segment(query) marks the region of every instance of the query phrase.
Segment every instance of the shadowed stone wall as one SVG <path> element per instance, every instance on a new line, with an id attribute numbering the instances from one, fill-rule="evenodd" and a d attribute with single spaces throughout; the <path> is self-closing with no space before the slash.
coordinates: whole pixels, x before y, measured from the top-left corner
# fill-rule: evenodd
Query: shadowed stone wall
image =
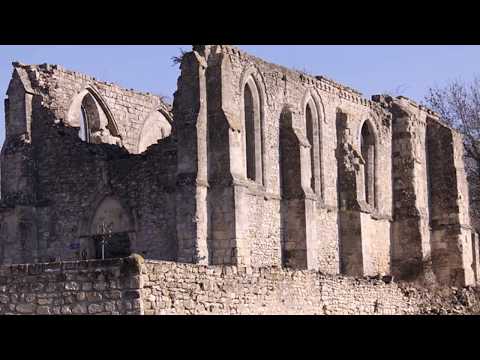
<path id="1" fill-rule="evenodd" d="M 14 63 L 13 77 L 8 91 L 7 132 L 1 155 L 2 179 L 0 210 L 0 262 L 5 264 L 93 258 L 97 257 L 93 238 L 101 233 L 100 224 L 105 223 L 114 233 L 128 239 L 130 250 L 155 259 L 172 260 L 176 258 L 175 219 L 176 146 L 173 136 L 163 139 L 168 133 L 165 124 L 165 116 L 169 116 L 171 121 L 170 107 L 157 96 L 129 91 L 56 66 L 31 66 Z M 79 135 L 81 102 L 84 96 L 89 98 L 89 105 L 83 102 L 88 113 L 90 125 L 96 126 L 99 134 L 94 143 L 82 140 Z M 146 139 L 142 139 L 144 123 L 151 124 L 156 120 L 156 124 Z M 136 154 L 137 149 L 145 147 L 151 145 L 143 154 Z M 155 136 L 160 141 L 154 144 Z M 152 115 L 160 112 L 165 115 Z M 104 213 L 98 215 L 100 208 Z"/>

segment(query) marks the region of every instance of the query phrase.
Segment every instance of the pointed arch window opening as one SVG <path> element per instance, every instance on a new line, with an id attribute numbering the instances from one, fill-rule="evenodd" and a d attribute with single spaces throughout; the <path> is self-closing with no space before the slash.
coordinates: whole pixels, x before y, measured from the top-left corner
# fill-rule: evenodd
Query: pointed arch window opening
<path id="1" fill-rule="evenodd" d="M 310 185 L 313 192 L 317 191 L 315 182 L 316 178 L 315 169 L 315 150 L 314 131 L 314 127 L 313 123 L 314 119 L 311 107 L 308 102 L 306 109 L 306 128 L 307 138 L 309 142 L 310 146 L 310 163 L 311 177 L 310 175 L 311 180 Z"/>
<path id="2" fill-rule="evenodd" d="M 81 140 L 86 142 L 90 142 L 89 135 L 89 127 L 88 114 L 85 108 L 82 103 L 80 110 L 81 118 L 80 125 L 79 136 Z"/>
<path id="3" fill-rule="evenodd" d="M 121 146 L 122 140 L 111 114 L 103 100 L 93 91 L 87 89 L 80 93 L 74 101 L 69 112 L 69 123 L 78 124 L 79 128 L 78 135 L 81 140 L 85 142 L 98 144 L 105 143 Z"/>
<path id="4" fill-rule="evenodd" d="M 322 183 L 321 178 L 322 174 L 321 167 L 322 169 L 321 158 L 321 134 L 320 130 L 318 110 L 313 100 L 309 100 L 305 108 L 305 118 L 306 134 L 310 147 L 310 153 L 311 189 L 315 194 L 322 195 Z"/>
<path id="5" fill-rule="evenodd" d="M 141 131 L 139 137 L 137 148 L 137 153 L 144 153 L 151 146 L 158 143 L 162 140 L 167 138 L 171 136 L 173 127 L 172 126 L 172 121 L 166 117 L 161 110 L 156 110 L 149 114 L 144 123 Z"/>
<path id="6" fill-rule="evenodd" d="M 364 199 L 369 206 L 376 207 L 375 187 L 376 189 L 375 178 L 375 141 L 373 133 L 369 126 L 368 122 L 365 122 L 362 128 L 361 133 L 361 151 L 364 162 L 363 178 L 364 186 Z"/>
<path id="7" fill-rule="evenodd" d="M 262 116 L 261 101 L 258 89 L 252 78 L 245 84 L 244 91 L 244 115 L 245 137 L 246 173 L 246 177 L 250 180 L 263 185 L 263 161 Z"/>
<path id="8" fill-rule="evenodd" d="M 247 178 L 251 180 L 255 181 L 255 137 L 255 125 L 254 123 L 255 119 L 253 99 L 253 95 L 248 84 L 245 87 L 245 98 L 244 102 L 245 106 L 245 120 L 246 142 L 247 171 Z"/>

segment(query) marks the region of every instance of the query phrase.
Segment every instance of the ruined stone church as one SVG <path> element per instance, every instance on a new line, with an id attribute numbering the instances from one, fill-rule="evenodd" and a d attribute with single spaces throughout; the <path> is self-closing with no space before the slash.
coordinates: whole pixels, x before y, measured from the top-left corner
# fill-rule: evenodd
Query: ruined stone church
<path id="1" fill-rule="evenodd" d="M 274 267 L 315 270 L 323 274 L 341 274 L 357 277 L 387 275 L 403 280 L 432 279 L 442 285 L 473 285 L 479 282 L 479 240 L 469 218 L 469 194 L 463 160 L 462 136 L 446 125 L 435 113 L 403 97 L 375 96 L 368 101 L 357 91 L 321 76 L 312 76 L 269 63 L 227 45 L 196 45 L 181 57 L 181 72 L 172 105 L 155 95 L 128 90 L 55 65 L 27 65 L 15 63 L 5 102 L 6 139 L 1 151 L 0 265 L 126 257 L 135 252 L 146 259 L 207 265 L 232 265 L 256 268 Z"/>

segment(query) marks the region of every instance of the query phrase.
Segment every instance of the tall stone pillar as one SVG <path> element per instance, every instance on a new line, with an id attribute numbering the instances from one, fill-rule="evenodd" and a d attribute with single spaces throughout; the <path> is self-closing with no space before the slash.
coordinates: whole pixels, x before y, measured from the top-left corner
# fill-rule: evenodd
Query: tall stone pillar
<path id="1" fill-rule="evenodd" d="M 8 97 L 5 101 L 5 141 L 2 148 L 0 158 L 1 170 L 2 174 L 1 193 L 2 200 L 7 201 L 11 200 L 18 204 L 30 204 L 35 201 L 34 190 L 34 170 L 31 131 L 32 117 L 32 108 L 34 92 L 31 86 L 27 71 L 20 67 L 15 67 L 7 92 Z"/>
<path id="2" fill-rule="evenodd" d="M 209 258 L 207 243 L 207 227 L 208 221 L 207 198 L 208 183 L 207 168 L 207 102 L 206 79 L 205 75 L 207 66 L 208 49 L 197 48 L 191 52 L 184 55 L 181 65 L 181 75 L 178 82 L 178 89 L 175 95 L 173 110 L 175 121 L 175 133 L 178 143 L 177 183 L 176 208 L 178 254 L 177 258 L 180 262 L 208 264 Z"/>
<path id="3" fill-rule="evenodd" d="M 337 169 L 338 173 L 337 178 L 339 209 L 338 215 L 339 219 L 340 255 L 340 269 L 342 274 L 353 276 L 364 276 L 362 232 L 360 205 L 358 201 L 358 191 L 363 191 L 364 187 L 363 182 L 361 156 L 352 146 L 348 128 L 348 115 L 338 111 L 336 120 L 337 140 L 337 146 L 336 155 L 338 164 Z"/>
<path id="4" fill-rule="evenodd" d="M 0 260 L 10 263 L 32 262 L 38 259 L 39 245 L 37 241 L 37 235 L 35 209 L 36 202 L 35 173 L 35 153 L 32 142 L 32 124 L 35 93 L 32 87 L 27 70 L 20 64 L 14 63 L 14 71 L 7 92 L 7 99 L 5 99 L 5 140 L 0 154 L 1 180 L 1 202 L 10 208 L 4 219 L 0 218 L 0 238 L 3 256 Z"/>
<path id="5" fill-rule="evenodd" d="M 250 265 L 250 248 L 246 238 L 246 233 L 249 221 L 246 210 L 248 209 L 248 182 L 243 161 L 244 155 L 244 148 L 243 144 L 244 128 L 239 103 L 235 101 L 235 83 L 231 81 L 232 71 L 229 59 L 221 50 L 221 46 L 211 46 L 207 74 L 208 113 L 209 129 L 209 180 L 210 184 L 209 201 L 209 219 L 210 223 L 209 244 L 212 264 Z"/>
<path id="6" fill-rule="evenodd" d="M 392 161 L 394 216 L 392 227 L 392 248 L 391 255 L 392 273 L 395 278 L 410 281 L 414 280 L 425 281 L 432 281 L 431 272 L 428 189 L 427 178 L 428 174 L 425 148 L 426 144 L 426 114 L 411 105 L 405 100 L 396 99 L 391 105 L 391 111 L 393 116 Z"/>
<path id="7" fill-rule="evenodd" d="M 282 220 L 284 232 L 282 242 L 282 255 L 284 265 L 295 269 L 315 269 L 319 268 L 317 253 L 319 246 L 319 240 L 314 231 L 314 227 L 310 226 L 314 221 L 315 196 L 311 188 L 311 175 L 310 144 L 307 137 L 293 125 L 300 122 L 300 114 L 285 110 L 282 115 L 280 127 L 281 189 L 282 202 L 281 206 Z"/>
<path id="8" fill-rule="evenodd" d="M 461 286 L 473 285 L 475 281 L 473 268 L 472 239 L 472 230 L 470 222 L 468 188 L 463 159 L 463 139 L 458 133 L 445 126 L 435 119 L 427 118 L 427 154 L 429 166 L 430 200 L 430 215 L 432 260 L 433 268 L 437 281 L 442 284 Z"/>

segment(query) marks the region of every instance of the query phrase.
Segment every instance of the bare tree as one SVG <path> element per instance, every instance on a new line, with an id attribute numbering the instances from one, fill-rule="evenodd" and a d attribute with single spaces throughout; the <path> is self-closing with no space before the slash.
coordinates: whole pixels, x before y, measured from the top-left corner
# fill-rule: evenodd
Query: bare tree
<path id="1" fill-rule="evenodd" d="M 180 55 L 176 56 L 174 56 L 171 58 L 172 62 L 173 65 L 171 66 L 181 65 L 182 62 L 184 57 L 187 53 L 188 52 L 182 49 L 179 49 L 180 53 Z"/>
<path id="2" fill-rule="evenodd" d="M 465 165 L 469 183 L 470 191 L 470 206 L 474 224 L 478 232 L 480 225 L 480 77 L 475 77 L 470 83 L 466 83 L 460 80 L 455 80 L 443 87 L 434 87 L 429 89 L 425 101 L 430 108 L 438 113 L 451 126 L 456 129 L 464 135 L 465 157 Z"/>

